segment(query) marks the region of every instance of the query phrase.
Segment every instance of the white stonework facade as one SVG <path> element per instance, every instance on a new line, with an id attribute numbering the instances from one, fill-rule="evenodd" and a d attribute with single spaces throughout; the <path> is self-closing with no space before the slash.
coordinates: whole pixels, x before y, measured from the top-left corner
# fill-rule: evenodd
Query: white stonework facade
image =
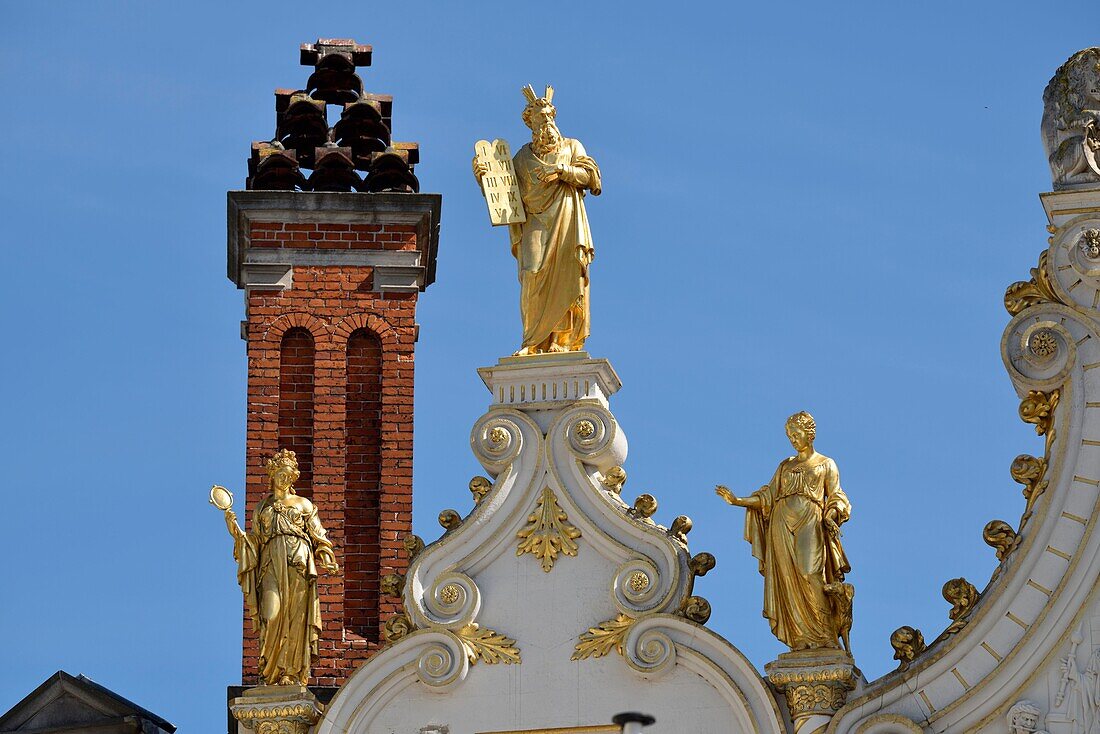
<path id="1" fill-rule="evenodd" d="M 678 613 L 693 583 L 687 548 L 664 528 L 630 515 L 620 497 L 602 481 L 609 470 L 625 462 L 627 441 L 606 400 L 620 385 L 608 362 L 576 354 L 507 360 L 481 372 L 494 396 L 493 406 L 474 426 L 470 445 L 493 482 L 492 489 L 461 524 L 415 557 L 407 576 L 403 603 L 416 630 L 371 660 L 349 679 L 328 708 L 317 734 L 415 732 L 447 729 L 451 734 L 608 725 L 615 713 L 640 708 L 659 720 L 648 732 L 783 732 L 783 714 L 755 668 L 727 641 Z M 577 531 L 575 555 L 558 554 L 548 569 L 531 553 L 518 554 L 519 537 L 548 488 L 571 526 Z M 522 661 L 517 664 L 471 664 L 458 634 L 472 622 L 515 640 Z M 622 653 L 572 660 L 581 634 L 621 614 L 637 620 L 622 638 Z"/>

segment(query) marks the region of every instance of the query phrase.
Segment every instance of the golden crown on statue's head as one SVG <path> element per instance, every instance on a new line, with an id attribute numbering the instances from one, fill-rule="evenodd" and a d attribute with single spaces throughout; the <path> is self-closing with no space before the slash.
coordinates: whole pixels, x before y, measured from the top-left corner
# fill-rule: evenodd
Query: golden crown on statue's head
<path id="1" fill-rule="evenodd" d="M 534 91 L 532 86 L 528 84 L 521 90 L 527 100 L 529 105 L 537 103 L 541 101 L 548 105 L 552 104 L 554 92 L 554 88 L 548 84 L 545 88 L 545 93 L 543 97 L 539 98 Z"/>
<path id="2" fill-rule="evenodd" d="M 283 468 L 287 468 L 291 470 L 296 477 L 299 476 L 298 464 L 295 452 L 287 449 L 279 449 L 274 455 L 266 464 L 266 470 L 269 477 L 274 475 L 277 471 Z"/>

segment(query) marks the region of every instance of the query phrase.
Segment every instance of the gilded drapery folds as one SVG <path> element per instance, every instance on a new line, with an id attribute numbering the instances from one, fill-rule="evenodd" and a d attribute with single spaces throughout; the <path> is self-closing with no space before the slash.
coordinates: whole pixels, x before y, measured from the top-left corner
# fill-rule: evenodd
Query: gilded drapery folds
<path id="1" fill-rule="evenodd" d="M 751 545 L 764 579 L 764 614 L 769 620 L 773 634 L 793 650 L 837 646 L 840 631 L 834 620 L 835 613 L 825 585 L 842 581 L 850 567 L 840 542 L 840 533 L 835 528 L 850 517 L 850 504 L 839 483 L 839 472 L 834 460 L 820 455 L 816 463 L 800 463 L 796 457 L 784 460 L 777 469 L 770 483 L 753 494 L 760 498 L 760 507 L 746 510 L 745 538 Z M 827 527 L 826 518 L 831 515 L 836 518 Z"/>
<path id="2" fill-rule="evenodd" d="M 533 351 L 580 350 L 590 333 L 589 266 L 594 256 L 593 242 L 583 199 L 585 188 L 598 195 L 602 187 L 599 168 L 578 140 L 565 138 L 551 152 L 536 153 L 531 144 L 524 145 L 514 157 L 513 163 L 527 215 L 527 223 L 509 225 L 511 250 L 517 261 L 521 290 L 521 313 L 523 321 L 523 348 Z M 562 170 L 560 178 L 553 180 L 540 179 L 539 174 L 548 168 Z"/>
<path id="3" fill-rule="evenodd" d="M 320 604 L 317 589 L 318 565 L 333 573 L 339 572 L 332 546 L 320 521 L 316 508 L 309 500 L 294 494 L 293 484 L 299 475 L 295 453 L 284 449 L 277 452 L 267 465 L 271 491 L 255 507 L 249 532 L 245 532 L 236 524 L 236 516 L 230 508 L 232 499 L 223 488 L 215 487 L 229 497 L 228 503 L 214 503 L 224 511 L 227 526 L 234 540 L 234 557 L 238 564 L 237 577 L 255 627 L 259 632 L 260 675 L 267 685 L 307 685 L 312 661 L 317 654 L 321 628 Z"/>
<path id="4" fill-rule="evenodd" d="M 836 462 L 812 449 L 817 427 L 808 413 L 800 412 L 787 420 L 787 436 L 798 453 L 782 461 L 768 484 L 746 497 L 738 497 L 721 485 L 716 492 L 729 503 L 746 508 L 744 537 L 750 544 L 764 580 L 763 614 L 769 621 L 772 633 L 792 650 L 838 648 L 843 640 L 845 648 L 852 621 L 851 611 L 854 588 L 843 581 L 850 566 L 841 543 L 840 525 L 850 518 L 851 506 L 841 486 Z"/>

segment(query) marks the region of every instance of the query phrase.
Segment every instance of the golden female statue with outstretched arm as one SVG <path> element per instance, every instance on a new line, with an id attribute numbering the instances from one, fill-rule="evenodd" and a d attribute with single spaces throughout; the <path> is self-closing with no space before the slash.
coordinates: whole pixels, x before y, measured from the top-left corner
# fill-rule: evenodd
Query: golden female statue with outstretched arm
<path id="1" fill-rule="evenodd" d="M 726 486 L 718 486 L 715 492 L 728 503 L 746 508 L 745 538 L 751 545 L 764 579 L 763 615 L 769 620 L 773 634 L 793 650 L 839 647 L 838 638 L 846 638 L 851 622 L 852 586 L 842 582 L 850 567 L 840 542 L 839 525 L 849 519 L 851 506 L 840 486 L 838 470 L 834 460 L 813 450 L 817 424 L 807 412 L 798 412 L 786 421 L 786 433 L 797 454 L 780 463 L 770 483 L 747 497 L 737 497 Z"/>
<path id="2" fill-rule="evenodd" d="M 295 494 L 293 484 L 300 477 L 295 452 L 282 449 L 268 462 L 269 493 L 255 505 L 250 532 L 246 533 L 239 527 L 231 507 L 232 497 L 224 488 L 215 486 L 211 493 L 211 502 L 224 511 L 226 525 L 234 540 L 234 556 L 238 564 L 238 579 L 260 639 L 259 662 L 261 676 L 267 685 L 307 685 L 321 630 L 320 608 L 317 587 L 317 565 L 334 575 L 339 571 L 333 550 L 313 503 Z"/>

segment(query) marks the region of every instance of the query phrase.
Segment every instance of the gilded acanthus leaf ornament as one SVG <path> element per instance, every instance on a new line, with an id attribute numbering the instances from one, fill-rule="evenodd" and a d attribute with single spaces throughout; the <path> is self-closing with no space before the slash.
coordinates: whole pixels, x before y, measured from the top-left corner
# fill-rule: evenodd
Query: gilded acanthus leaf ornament
<path id="1" fill-rule="evenodd" d="M 516 556 L 530 553 L 539 558 L 544 572 L 550 572 L 558 555 L 576 556 L 579 548 L 575 540 L 581 536 L 581 531 L 568 522 L 567 514 L 562 510 L 554 493 L 549 487 L 545 487 L 540 494 L 535 511 L 528 516 L 528 524 L 516 534 L 520 540 Z"/>
<path id="2" fill-rule="evenodd" d="M 945 635 L 954 634 L 963 628 L 979 599 L 979 594 L 975 586 L 962 577 L 949 580 L 944 585 L 942 591 L 943 598 L 953 605 L 948 615 L 952 621 L 945 631 Z"/>
<path id="3" fill-rule="evenodd" d="M 995 549 L 997 559 L 1002 562 L 1016 545 L 1017 533 L 1007 522 L 1000 520 L 991 520 L 983 530 L 983 540 L 989 545 Z"/>
<path id="4" fill-rule="evenodd" d="M 1028 281 L 1019 281 L 1014 283 L 1007 288 L 1004 298 L 1005 308 L 1011 315 L 1015 316 L 1026 308 L 1037 304 L 1049 302 L 1060 302 L 1051 285 L 1047 267 L 1047 250 L 1040 255 L 1037 267 L 1030 269 L 1031 279 Z"/>
<path id="5" fill-rule="evenodd" d="M 1019 416 L 1025 422 L 1035 425 L 1037 435 L 1046 436 L 1046 448 L 1049 453 L 1050 445 L 1054 440 L 1055 432 L 1053 426 L 1055 413 L 1060 397 L 1060 391 L 1056 389 L 1046 393 L 1039 391 L 1029 391 L 1028 395 L 1021 401 L 1019 408 Z"/>
<path id="6" fill-rule="evenodd" d="M 1048 486 L 1048 482 L 1045 478 L 1053 445 L 1057 432 L 1054 426 L 1055 412 L 1060 400 L 1060 391 L 1056 389 L 1048 393 L 1040 391 L 1030 391 L 1019 405 L 1019 416 L 1023 421 L 1035 425 L 1037 434 L 1045 437 L 1044 457 L 1040 458 L 1024 454 L 1016 457 L 1011 466 L 1010 471 L 1013 479 L 1024 486 L 1025 508 L 1019 527 L 1022 533 L 1027 521 L 1033 513 L 1036 502 Z"/>
<path id="7" fill-rule="evenodd" d="M 614 650 L 623 655 L 623 644 L 627 633 L 636 620 L 624 614 L 619 613 L 615 618 L 601 623 L 580 636 L 579 640 L 571 657 L 572 660 L 580 660 L 592 657 L 596 658 L 605 656 Z"/>
<path id="8" fill-rule="evenodd" d="M 1010 468 L 1010 472 L 1013 479 L 1024 487 L 1023 492 L 1026 502 L 1024 516 L 1021 526 L 1031 514 L 1035 501 L 1047 489 L 1048 481 L 1044 478 L 1048 467 L 1046 459 L 1023 454 L 1016 457 Z"/>
<path id="9" fill-rule="evenodd" d="M 487 664 L 517 664 L 521 663 L 520 650 L 515 646 L 516 641 L 487 628 L 481 628 L 477 623 L 471 623 L 454 633 L 462 642 L 467 652 L 467 656 L 471 664 L 476 664 L 479 660 Z"/>
<path id="10" fill-rule="evenodd" d="M 893 632 L 890 637 L 890 643 L 894 650 L 894 658 L 900 662 L 898 670 L 906 670 L 912 662 L 924 652 L 926 648 L 924 637 L 920 630 L 909 626 L 902 626 Z"/>

